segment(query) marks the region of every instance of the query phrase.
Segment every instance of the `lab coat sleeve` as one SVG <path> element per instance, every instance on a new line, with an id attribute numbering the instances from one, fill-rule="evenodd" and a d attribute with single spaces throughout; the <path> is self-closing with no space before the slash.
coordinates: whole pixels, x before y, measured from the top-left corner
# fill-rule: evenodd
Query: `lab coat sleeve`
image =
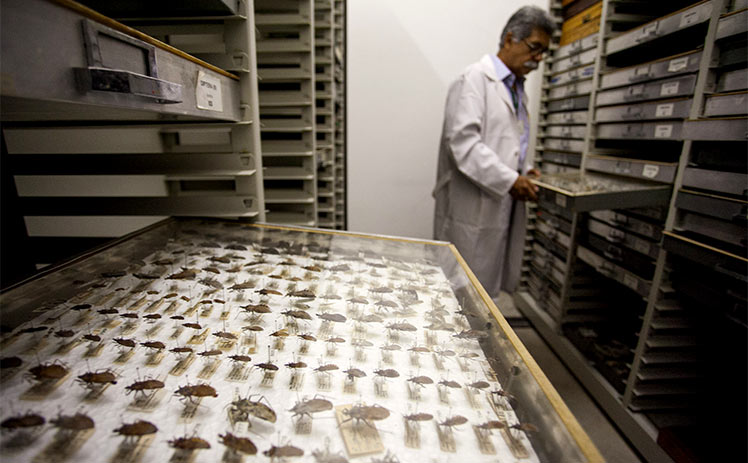
<path id="1" fill-rule="evenodd" d="M 449 150 L 459 171 L 484 191 L 495 197 L 502 197 L 507 194 L 519 175 L 517 171 L 511 168 L 502 162 L 499 155 L 490 147 L 483 142 L 482 135 L 482 125 L 485 119 L 485 98 L 483 94 L 471 81 L 468 77 L 464 76 L 455 82 L 449 92 L 445 114 L 445 124 L 444 131 Z"/>

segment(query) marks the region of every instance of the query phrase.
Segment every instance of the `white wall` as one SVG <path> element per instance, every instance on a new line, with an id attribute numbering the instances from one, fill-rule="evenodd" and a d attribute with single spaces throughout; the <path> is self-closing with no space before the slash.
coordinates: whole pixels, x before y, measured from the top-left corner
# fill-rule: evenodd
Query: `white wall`
<path id="1" fill-rule="evenodd" d="M 433 202 L 431 195 L 436 175 L 437 153 L 445 100 L 449 83 L 468 65 L 480 59 L 483 54 L 497 52 L 500 32 L 511 14 L 525 4 L 547 8 L 548 0 L 526 0 L 522 3 L 499 0 L 349 0 L 347 4 L 348 26 L 347 32 L 348 46 L 347 54 L 348 208 L 349 230 L 424 238 L 432 238 Z M 541 70 L 530 75 L 527 88 L 533 109 L 537 107 Z"/>

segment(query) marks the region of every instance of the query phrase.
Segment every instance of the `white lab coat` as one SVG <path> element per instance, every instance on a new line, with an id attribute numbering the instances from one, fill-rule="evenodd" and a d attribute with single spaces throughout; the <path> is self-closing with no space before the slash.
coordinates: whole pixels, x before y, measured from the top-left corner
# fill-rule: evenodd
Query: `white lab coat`
<path id="1" fill-rule="evenodd" d="M 498 297 L 500 290 L 514 292 L 519 282 L 526 227 L 525 202 L 514 201 L 508 193 L 519 174 L 517 168 L 519 157 L 522 126 L 513 106 L 511 95 L 502 81 L 498 80 L 492 58 L 486 54 L 480 61 L 468 67 L 449 88 L 438 161 L 437 183 L 433 193 L 436 200 L 434 227 L 435 239 L 452 241 L 491 297 Z M 527 158 L 521 171 L 524 176 L 532 166 Z"/>

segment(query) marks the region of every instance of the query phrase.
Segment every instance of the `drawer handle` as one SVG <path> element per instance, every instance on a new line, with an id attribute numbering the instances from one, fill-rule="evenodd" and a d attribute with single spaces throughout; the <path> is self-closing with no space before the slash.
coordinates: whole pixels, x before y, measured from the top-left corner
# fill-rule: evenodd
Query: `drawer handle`
<path id="1" fill-rule="evenodd" d="M 182 85 L 128 71 L 92 67 L 75 69 L 81 92 L 96 91 L 102 91 L 128 94 L 152 99 L 161 104 L 173 104 L 182 102 Z"/>

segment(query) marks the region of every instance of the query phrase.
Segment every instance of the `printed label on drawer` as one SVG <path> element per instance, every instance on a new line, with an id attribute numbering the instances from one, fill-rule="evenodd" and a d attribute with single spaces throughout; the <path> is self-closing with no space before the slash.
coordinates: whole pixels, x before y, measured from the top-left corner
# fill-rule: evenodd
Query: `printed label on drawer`
<path id="1" fill-rule="evenodd" d="M 693 9 L 693 10 L 685 12 L 682 14 L 679 27 L 682 28 L 689 26 L 697 22 L 699 16 L 699 12 L 697 9 Z"/>
<path id="2" fill-rule="evenodd" d="M 661 104 L 656 107 L 656 117 L 667 117 L 672 116 L 674 108 L 674 104 L 672 103 L 668 103 L 670 104 Z"/>
<path id="3" fill-rule="evenodd" d="M 647 38 L 651 36 L 655 36 L 658 28 L 658 22 L 654 22 L 654 23 L 644 26 L 640 31 L 638 35 L 638 40 L 640 41 Z"/>
<path id="4" fill-rule="evenodd" d="M 655 165 L 647 164 L 645 164 L 643 168 L 642 174 L 643 176 L 648 178 L 652 178 L 656 177 L 659 172 L 659 166 Z"/>
<path id="5" fill-rule="evenodd" d="M 567 204 L 566 197 L 563 195 L 557 193 L 555 199 L 555 203 L 560 207 L 565 208 Z"/>
<path id="6" fill-rule="evenodd" d="M 634 249 L 644 254 L 649 254 L 651 248 L 650 244 L 642 240 L 636 240 L 634 243 Z"/>
<path id="7" fill-rule="evenodd" d="M 655 138 L 670 138 L 672 135 L 673 126 L 670 124 L 666 125 L 657 125 L 655 129 Z"/>
<path id="8" fill-rule="evenodd" d="M 688 64 L 689 57 L 680 57 L 682 58 L 677 58 L 670 61 L 668 67 L 668 72 L 676 72 L 686 68 Z"/>
<path id="9" fill-rule="evenodd" d="M 199 70 L 198 75 L 196 89 L 196 103 L 198 108 L 201 109 L 220 112 L 223 110 L 222 103 L 221 82 L 219 78 L 207 74 Z"/>
<path id="10" fill-rule="evenodd" d="M 650 73 L 650 68 L 647 64 L 647 66 L 643 66 L 636 68 L 635 72 L 635 76 L 637 77 L 646 76 Z"/>
<path id="11" fill-rule="evenodd" d="M 679 89 L 679 82 L 672 82 L 663 84 L 662 83 L 660 95 L 662 96 L 673 95 L 677 94 L 677 93 Z"/>
<path id="12" fill-rule="evenodd" d="M 623 284 L 632 289 L 633 290 L 637 290 L 638 286 L 638 280 L 634 277 L 630 275 L 624 273 L 623 278 Z"/>

